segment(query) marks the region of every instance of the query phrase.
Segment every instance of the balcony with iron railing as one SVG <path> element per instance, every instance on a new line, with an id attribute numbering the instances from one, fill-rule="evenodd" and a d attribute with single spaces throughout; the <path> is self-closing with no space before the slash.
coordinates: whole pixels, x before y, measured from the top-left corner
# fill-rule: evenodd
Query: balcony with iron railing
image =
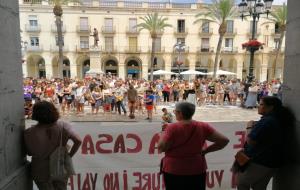
<path id="1" fill-rule="evenodd" d="M 154 2 L 149 2 L 148 4 L 148 8 L 161 9 L 167 8 L 166 7 L 166 3 Z"/>
<path id="2" fill-rule="evenodd" d="M 237 32 L 237 29 L 235 28 L 232 30 L 230 30 L 226 31 L 225 36 L 228 37 L 232 37 L 236 36 Z"/>
<path id="3" fill-rule="evenodd" d="M 129 46 L 125 47 L 125 53 L 141 53 L 141 47 L 139 46 Z"/>
<path id="4" fill-rule="evenodd" d="M 203 29 L 205 28 L 200 28 L 199 33 L 200 36 L 205 37 L 211 36 L 213 33 L 213 28 Z"/>
<path id="5" fill-rule="evenodd" d="M 37 33 L 41 32 L 41 25 L 33 25 L 25 24 L 25 31 L 28 32 L 33 32 L 31 33 L 35 32 L 39 32 Z"/>
<path id="6" fill-rule="evenodd" d="M 172 8 L 177 8 L 182 9 L 191 8 L 191 4 L 189 3 L 172 3 Z"/>
<path id="7" fill-rule="evenodd" d="M 136 28 L 131 27 L 127 27 L 126 30 L 126 34 L 128 35 L 132 35 L 130 36 L 135 35 L 133 36 L 139 35 L 140 31 Z"/>
<path id="8" fill-rule="evenodd" d="M 91 31 L 91 26 L 89 25 L 77 25 L 76 30 L 78 33 L 90 33 Z"/>
<path id="9" fill-rule="evenodd" d="M 101 52 L 104 54 L 110 54 L 117 53 L 118 48 L 114 46 L 102 46 L 101 48 Z"/>
<path id="10" fill-rule="evenodd" d="M 81 53 L 85 53 L 89 51 L 89 46 L 88 41 L 87 43 L 84 43 L 77 45 L 76 44 L 75 51 Z"/>
<path id="11" fill-rule="evenodd" d="M 117 7 L 118 6 L 118 2 L 116 1 L 103 0 L 105 1 L 101 0 L 99 0 L 99 6 L 102 7 Z"/>
<path id="12" fill-rule="evenodd" d="M 59 47 L 56 45 L 50 45 L 50 51 L 54 53 L 58 52 L 59 51 Z M 68 46 L 66 45 L 64 45 L 63 48 L 63 52 L 68 52 L 69 50 Z"/>
<path id="13" fill-rule="evenodd" d="M 43 48 L 42 45 L 34 46 L 29 45 L 28 47 L 27 45 L 26 51 L 29 52 L 43 52 Z"/>
<path id="14" fill-rule="evenodd" d="M 116 29 L 115 26 L 102 26 L 101 30 L 102 34 L 108 34 L 112 35 L 116 33 Z"/>
<path id="15" fill-rule="evenodd" d="M 42 4 L 42 0 L 23 0 L 23 4 Z"/>
<path id="16" fill-rule="evenodd" d="M 174 32 L 174 35 L 179 36 L 184 36 L 182 37 L 187 36 L 188 32 L 188 28 L 176 28 Z"/>
<path id="17" fill-rule="evenodd" d="M 233 53 L 238 53 L 238 47 L 222 47 L 221 52 L 224 53 L 232 54 Z"/>
<path id="18" fill-rule="evenodd" d="M 141 8 L 143 3 L 144 2 L 138 1 L 124 1 L 124 7 L 135 8 Z"/>
<path id="19" fill-rule="evenodd" d="M 52 24 L 51 27 L 51 32 L 56 33 L 57 33 L 57 28 L 56 24 Z M 63 33 L 67 32 L 66 31 L 66 25 L 62 25 L 62 27 L 61 28 Z"/>
<path id="20" fill-rule="evenodd" d="M 210 47 L 209 45 L 202 45 L 199 47 L 197 47 L 197 53 L 214 53 L 214 47 Z"/>

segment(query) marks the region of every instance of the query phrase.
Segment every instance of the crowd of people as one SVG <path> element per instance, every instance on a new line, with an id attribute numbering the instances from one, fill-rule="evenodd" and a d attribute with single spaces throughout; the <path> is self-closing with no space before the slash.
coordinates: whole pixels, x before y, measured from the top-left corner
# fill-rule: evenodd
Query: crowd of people
<path id="1" fill-rule="evenodd" d="M 274 80 L 270 82 L 259 82 L 255 81 L 250 84 L 244 82 L 238 79 L 228 79 L 222 75 L 219 79 L 201 78 L 196 78 L 193 80 L 179 80 L 175 79 L 163 80 L 160 79 L 152 81 L 131 79 L 122 80 L 113 76 L 97 76 L 93 77 L 87 77 L 84 79 L 72 79 L 68 78 L 60 79 L 43 79 L 25 78 L 23 84 L 25 104 L 25 113 L 26 117 L 30 118 L 32 107 L 34 103 L 41 100 L 45 100 L 59 105 L 59 109 L 63 116 L 74 112 L 80 116 L 84 113 L 84 109 L 87 105 L 91 107 L 91 114 L 105 113 L 117 113 L 126 115 L 129 108 L 129 117 L 133 119 L 136 111 L 141 114 L 148 113 L 147 119 L 151 120 L 153 110 L 157 113 L 156 105 L 169 105 L 170 102 L 175 103 L 182 100 L 190 102 L 197 106 L 210 105 L 224 105 L 241 106 L 247 108 L 255 108 L 261 97 L 273 95 L 281 98 L 281 84 L 279 80 Z"/>
<path id="2" fill-rule="evenodd" d="M 263 116 L 257 121 L 248 121 L 246 128 L 246 140 L 243 148 L 238 153 L 231 170 L 236 178 L 237 190 L 248 190 L 252 189 L 265 190 L 270 180 L 282 166 L 292 160 L 291 154 L 284 148 L 291 144 L 291 136 L 295 122 L 295 118 L 292 112 L 281 104 L 281 83 L 277 80 L 260 83 L 256 82 L 246 83 L 237 79 L 229 80 L 223 77 L 217 79 L 195 79 L 191 81 L 167 80 L 160 80 L 150 81 L 129 79 L 125 80 L 109 77 L 95 77 L 82 80 L 70 79 L 52 79 L 54 80 L 24 78 L 24 94 L 26 115 L 39 122 L 25 131 L 24 135 L 27 154 L 33 156 L 32 163 L 32 176 L 39 189 L 67 189 L 67 177 L 60 180 L 53 180 L 47 171 L 44 175 L 40 175 L 38 168 L 49 168 L 49 161 L 41 158 L 49 157 L 60 141 L 66 147 L 68 140 L 74 141 L 69 153 L 72 157 L 77 151 L 81 143 L 81 139 L 73 130 L 69 123 L 58 120 L 61 114 L 68 114 L 74 111 L 78 116 L 83 114 L 85 106 L 91 106 L 92 114 L 98 114 L 100 110 L 104 114 L 113 112 L 126 115 L 135 119 L 136 109 L 140 113 L 147 112 L 147 120 L 152 121 L 153 110 L 156 111 L 156 105 L 160 104 L 167 105 L 170 101 L 175 103 L 174 116 L 163 105 L 162 114 L 163 125 L 158 147 L 165 155 L 161 162 L 161 172 L 163 176 L 166 190 L 183 189 L 206 189 L 206 173 L 207 167 L 205 155 L 223 149 L 230 140 L 207 123 L 193 120 L 196 107 L 208 104 L 242 106 L 246 108 L 258 107 L 258 114 Z M 210 145 L 206 145 L 205 141 L 210 141 Z"/>

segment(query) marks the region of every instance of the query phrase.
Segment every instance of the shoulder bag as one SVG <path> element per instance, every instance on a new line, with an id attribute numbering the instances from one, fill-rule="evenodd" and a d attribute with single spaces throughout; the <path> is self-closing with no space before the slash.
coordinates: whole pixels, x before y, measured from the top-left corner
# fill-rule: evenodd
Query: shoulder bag
<path id="1" fill-rule="evenodd" d="M 53 180 L 62 180 L 66 179 L 72 175 L 76 174 L 75 173 L 73 164 L 72 159 L 70 156 L 66 147 L 62 145 L 63 127 L 63 125 L 60 129 L 59 136 L 60 134 L 60 141 L 59 145 L 50 155 L 49 159 L 49 163 L 50 179 Z"/>

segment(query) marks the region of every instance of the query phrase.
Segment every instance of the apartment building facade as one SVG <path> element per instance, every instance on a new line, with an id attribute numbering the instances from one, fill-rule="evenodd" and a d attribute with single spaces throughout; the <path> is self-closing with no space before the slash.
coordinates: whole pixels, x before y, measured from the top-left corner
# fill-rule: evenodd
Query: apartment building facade
<path id="1" fill-rule="evenodd" d="M 149 32 L 145 30 L 139 31 L 135 26 L 142 22 L 141 17 L 158 11 L 159 15 L 169 18 L 167 22 L 173 26 L 166 28 L 161 32 L 156 40 L 154 70 L 162 69 L 167 71 L 180 72 L 176 62 L 180 53 L 174 48 L 175 43 L 182 42 L 186 47 L 180 54 L 183 61 L 180 71 L 193 69 L 204 72 L 212 71 L 219 36 L 217 23 L 206 21 L 195 23 L 197 13 L 204 11 L 204 7 L 209 5 L 201 3 L 189 4 L 182 4 L 165 2 L 119 1 L 83 0 L 82 4 L 69 3 L 63 6 L 62 27 L 64 41 L 63 46 L 64 57 L 63 66 L 63 76 L 74 78 L 83 78 L 87 71 L 110 73 L 121 78 L 148 78 L 150 70 L 151 47 L 152 41 Z M 58 76 L 58 54 L 57 31 L 55 23 L 55 17 L 52 11 L 53 5 L 40 0 L 20 0 L 20 22 L 23 56 L 22 64 L 24 77 L 45 77 L 50 78 Z M 219 68 L 224 70 L 236 73 L 236 78 L 244 78 L 248 75 L 250 57 L 249 52 L 242 48 L 241 44 L 247 42 L 251 37 L 253 23 L 250 19 L 246 20 L 236 18 L 227 22 L 227 32 L 223 40 Z M 254 68 L 254 76 L 261 81 L 277 78 L 282 78 L 284 55 L 282 50 L 276 65 L 275 61 L 275 50 L 278 45 L 280 36 L 276 23 L 268 23 L 266 19 L 262 18 L 257 23 L 256 38 L 266 45 L 255 53 Z M 94 28 L 98 29 L 99 37 L 98 46 L 94 46 L 93 33 Z"/>

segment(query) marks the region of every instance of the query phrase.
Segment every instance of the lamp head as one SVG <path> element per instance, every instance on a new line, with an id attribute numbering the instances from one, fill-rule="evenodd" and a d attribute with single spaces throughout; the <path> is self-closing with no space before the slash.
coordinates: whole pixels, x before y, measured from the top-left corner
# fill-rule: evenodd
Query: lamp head
<path id="1" fill-rule="evenodd" d="M 247 2 L 248 7 L 251 9 L 255 6 L 256 2 L 256 0 L 246 0 Z"/>
<path id="2" fill-rule="evenodd" d="M 264 0 L 265 8 L 267 11 L 271 10 L 272 5 L 273 1 L 274 0 Z"/>
<path id="3" fill-rule="evenodd" d="M 259 14 L 264 12 L 264 4 L 260 1 L 262 0 L 258 0 L 258 3 L 256 3 L 255 8 L 255 12 Z"/>
<path id="4" fill-rule="evenodd" d="M 239 3 L 238 8 L 239 8 L 239 12 L 242 14 L 246 12 L 247 12 L 248 8 L 248 6 L 246 2 L 244 1 L 246 0 L 242 0 L 242 1 L 243 2 Z"/>

